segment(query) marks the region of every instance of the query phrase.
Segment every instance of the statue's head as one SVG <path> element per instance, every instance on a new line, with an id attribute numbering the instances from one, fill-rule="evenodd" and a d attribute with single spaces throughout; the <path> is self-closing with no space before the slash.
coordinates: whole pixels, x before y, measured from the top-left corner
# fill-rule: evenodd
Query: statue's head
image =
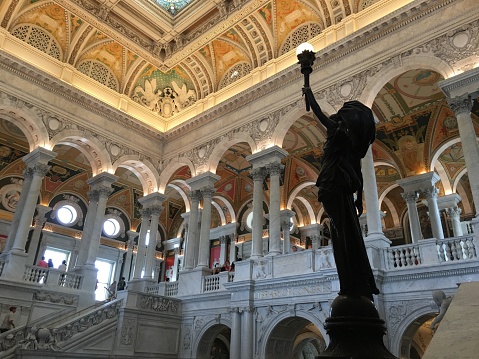
<path id="1" fill-rule="evenodd" d="M 445 293 L 441 290 L 436 290 L 432 292 L 432 296 L 434 301 L 436 304 L 436 305 L 441 306 L 442 303 L 446 297 Z"/>
<path id="2" fill-rule="evenodd" d="M 347 101 L 338 112 L 338 116 L 347 123 L 348 128 L 352 135 L 352 151 L 358 155 L 358 157 L 363 158 L 369 148 L 370 144 L 374 142 L 375 138 L 375 122 L 371 109 L 358 101 Z"/>

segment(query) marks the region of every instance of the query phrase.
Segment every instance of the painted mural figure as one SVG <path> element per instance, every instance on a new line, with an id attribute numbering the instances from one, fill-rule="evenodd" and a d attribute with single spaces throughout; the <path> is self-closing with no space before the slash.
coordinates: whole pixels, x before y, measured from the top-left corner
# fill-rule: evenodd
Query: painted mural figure
<path id="1" fill-rule="evenodd" d="M 369 262 L 363 239 L 358 217 L 363 212 L 362 201 L 363 180 L 361 170 L 361 160 L 365 155 L 375 138 L 375 124 L 372 112 L 369 108 L 357 101 L 346 102 L 338 112 L 328 117 L 323 113 L 310 88 L 302 88 L 304 94 L 318 120 L 327 129 L 327 138 L 324 146 L 320 172 L 316 184 L 318 188 L 318 199 L 322 204 L 331 221 L 332 227 L 331 232 L 333 251 L 340 283 L 340 295 L 360 295 L 372 299 L 372 294 L 379 294 Z"/>

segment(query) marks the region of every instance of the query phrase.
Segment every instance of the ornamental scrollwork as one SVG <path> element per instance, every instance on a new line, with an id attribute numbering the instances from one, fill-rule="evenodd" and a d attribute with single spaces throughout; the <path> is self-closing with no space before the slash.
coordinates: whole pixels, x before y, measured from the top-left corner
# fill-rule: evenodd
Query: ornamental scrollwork
<path id="1" fill-rule="evenodd" d="M 138 303 L 139 308 L 159 312 L 164 312 L 177 313 L 179 309 L 179 305 L 178 302 L 167 298 L 150 295 L 141 295 L 139 299 L 139 305 Z"/>

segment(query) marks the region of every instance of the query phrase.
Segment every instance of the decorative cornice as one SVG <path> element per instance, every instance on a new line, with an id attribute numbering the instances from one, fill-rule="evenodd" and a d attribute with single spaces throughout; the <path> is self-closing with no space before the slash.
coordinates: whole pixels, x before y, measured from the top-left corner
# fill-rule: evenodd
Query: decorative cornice
<path id="1" fill-rule="evenodd" d="M 447 269 L 438 271 L 434 271 L 426 270 L 421 273 L 408 273 L 403 275 L 396 272 L 397 271 L 389 272 L 384 277 L 382 282 L 395 282 L 402 281 L 407 282 L 416 280 L 442 277 L 446 277 L 464 275 L 470 274 L 479 273 L 479 266 L 474 266 L 476 267 L 465 268 Z M 395 276 L 390 276 L 391 273 Z"/>
<path id="2" fill-rule="evenodd" d="M 415 21 L 432 15 L 436 11 L 455 2 L 451 0 L 436 0 L 429 7 L 427 3 L 422 3 L 418 6 L 409 5 L 390 14 L 386 18 L 382 18 L 325 48 L 316 53 L 315 70 L 330 64 L 338 62 L 342 58 L 366 47 L 403 27 L 413 25 Z M 165 132 L 165 139 L 171 139 L 192 131 L 214 119 L 228 114 L 240 108 L 254 99 L 259 102 L 263 97 L 303 77 L 298 66 L 290 66 L 271 77 L 243 91 L 208 110 L 203 112 L 178 126 Z M 360 84 L 355 84 L 355 88 L 360 88 Z M 352 76 L 348 72 L 348 77 Z"/>
<path id="3" fill-rule="evenodd" d="M 0 50 L 0 67 L 44 88 L 48 91 L 60 96 L 89 110 L 101 116 L 111 120 L 121 126 L 134 131 L 155 141 L 163 141 L 164 137 L 159 131 L 139 121 L 130 115 L 123 113 L 119 110 L 74 87 L 55 77 L 50 75 L 18 58 Z"/>

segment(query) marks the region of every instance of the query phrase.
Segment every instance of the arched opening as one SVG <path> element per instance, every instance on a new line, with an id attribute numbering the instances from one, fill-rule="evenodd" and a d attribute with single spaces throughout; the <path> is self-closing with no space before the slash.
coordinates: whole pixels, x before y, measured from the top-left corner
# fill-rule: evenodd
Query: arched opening
<path id="1" fill-rule="evenodd" d="M 198 345 L 197 354 L 194 358 L 201 359 L 226 359 L 230 357 L 230 352 L 231 330 L 228 326 L 221 324 L 217 324 L 209 328 L 203 335 L 200 340 Z"/>
<path id="2" fill-rule="evenodd" d="M 428 314 L 420 317 L 413 321 L 406 329 L 401 339 L 400 351 L 401 349 L 400 358 L 403 359 L 421 359 L 431 341 L 434 334 L 430 326 L 434 316 L 433 314 Z"/>
<path id="3" fill-rule="evenodd" d="M 275 326 L 267 340 L 264 356 L 260 355 L 266 359 L 313 359 L 326 348 L 326 342 L 318 328 L 307 319 L 298 317 L 291 317 L 283 320 Z"/>

